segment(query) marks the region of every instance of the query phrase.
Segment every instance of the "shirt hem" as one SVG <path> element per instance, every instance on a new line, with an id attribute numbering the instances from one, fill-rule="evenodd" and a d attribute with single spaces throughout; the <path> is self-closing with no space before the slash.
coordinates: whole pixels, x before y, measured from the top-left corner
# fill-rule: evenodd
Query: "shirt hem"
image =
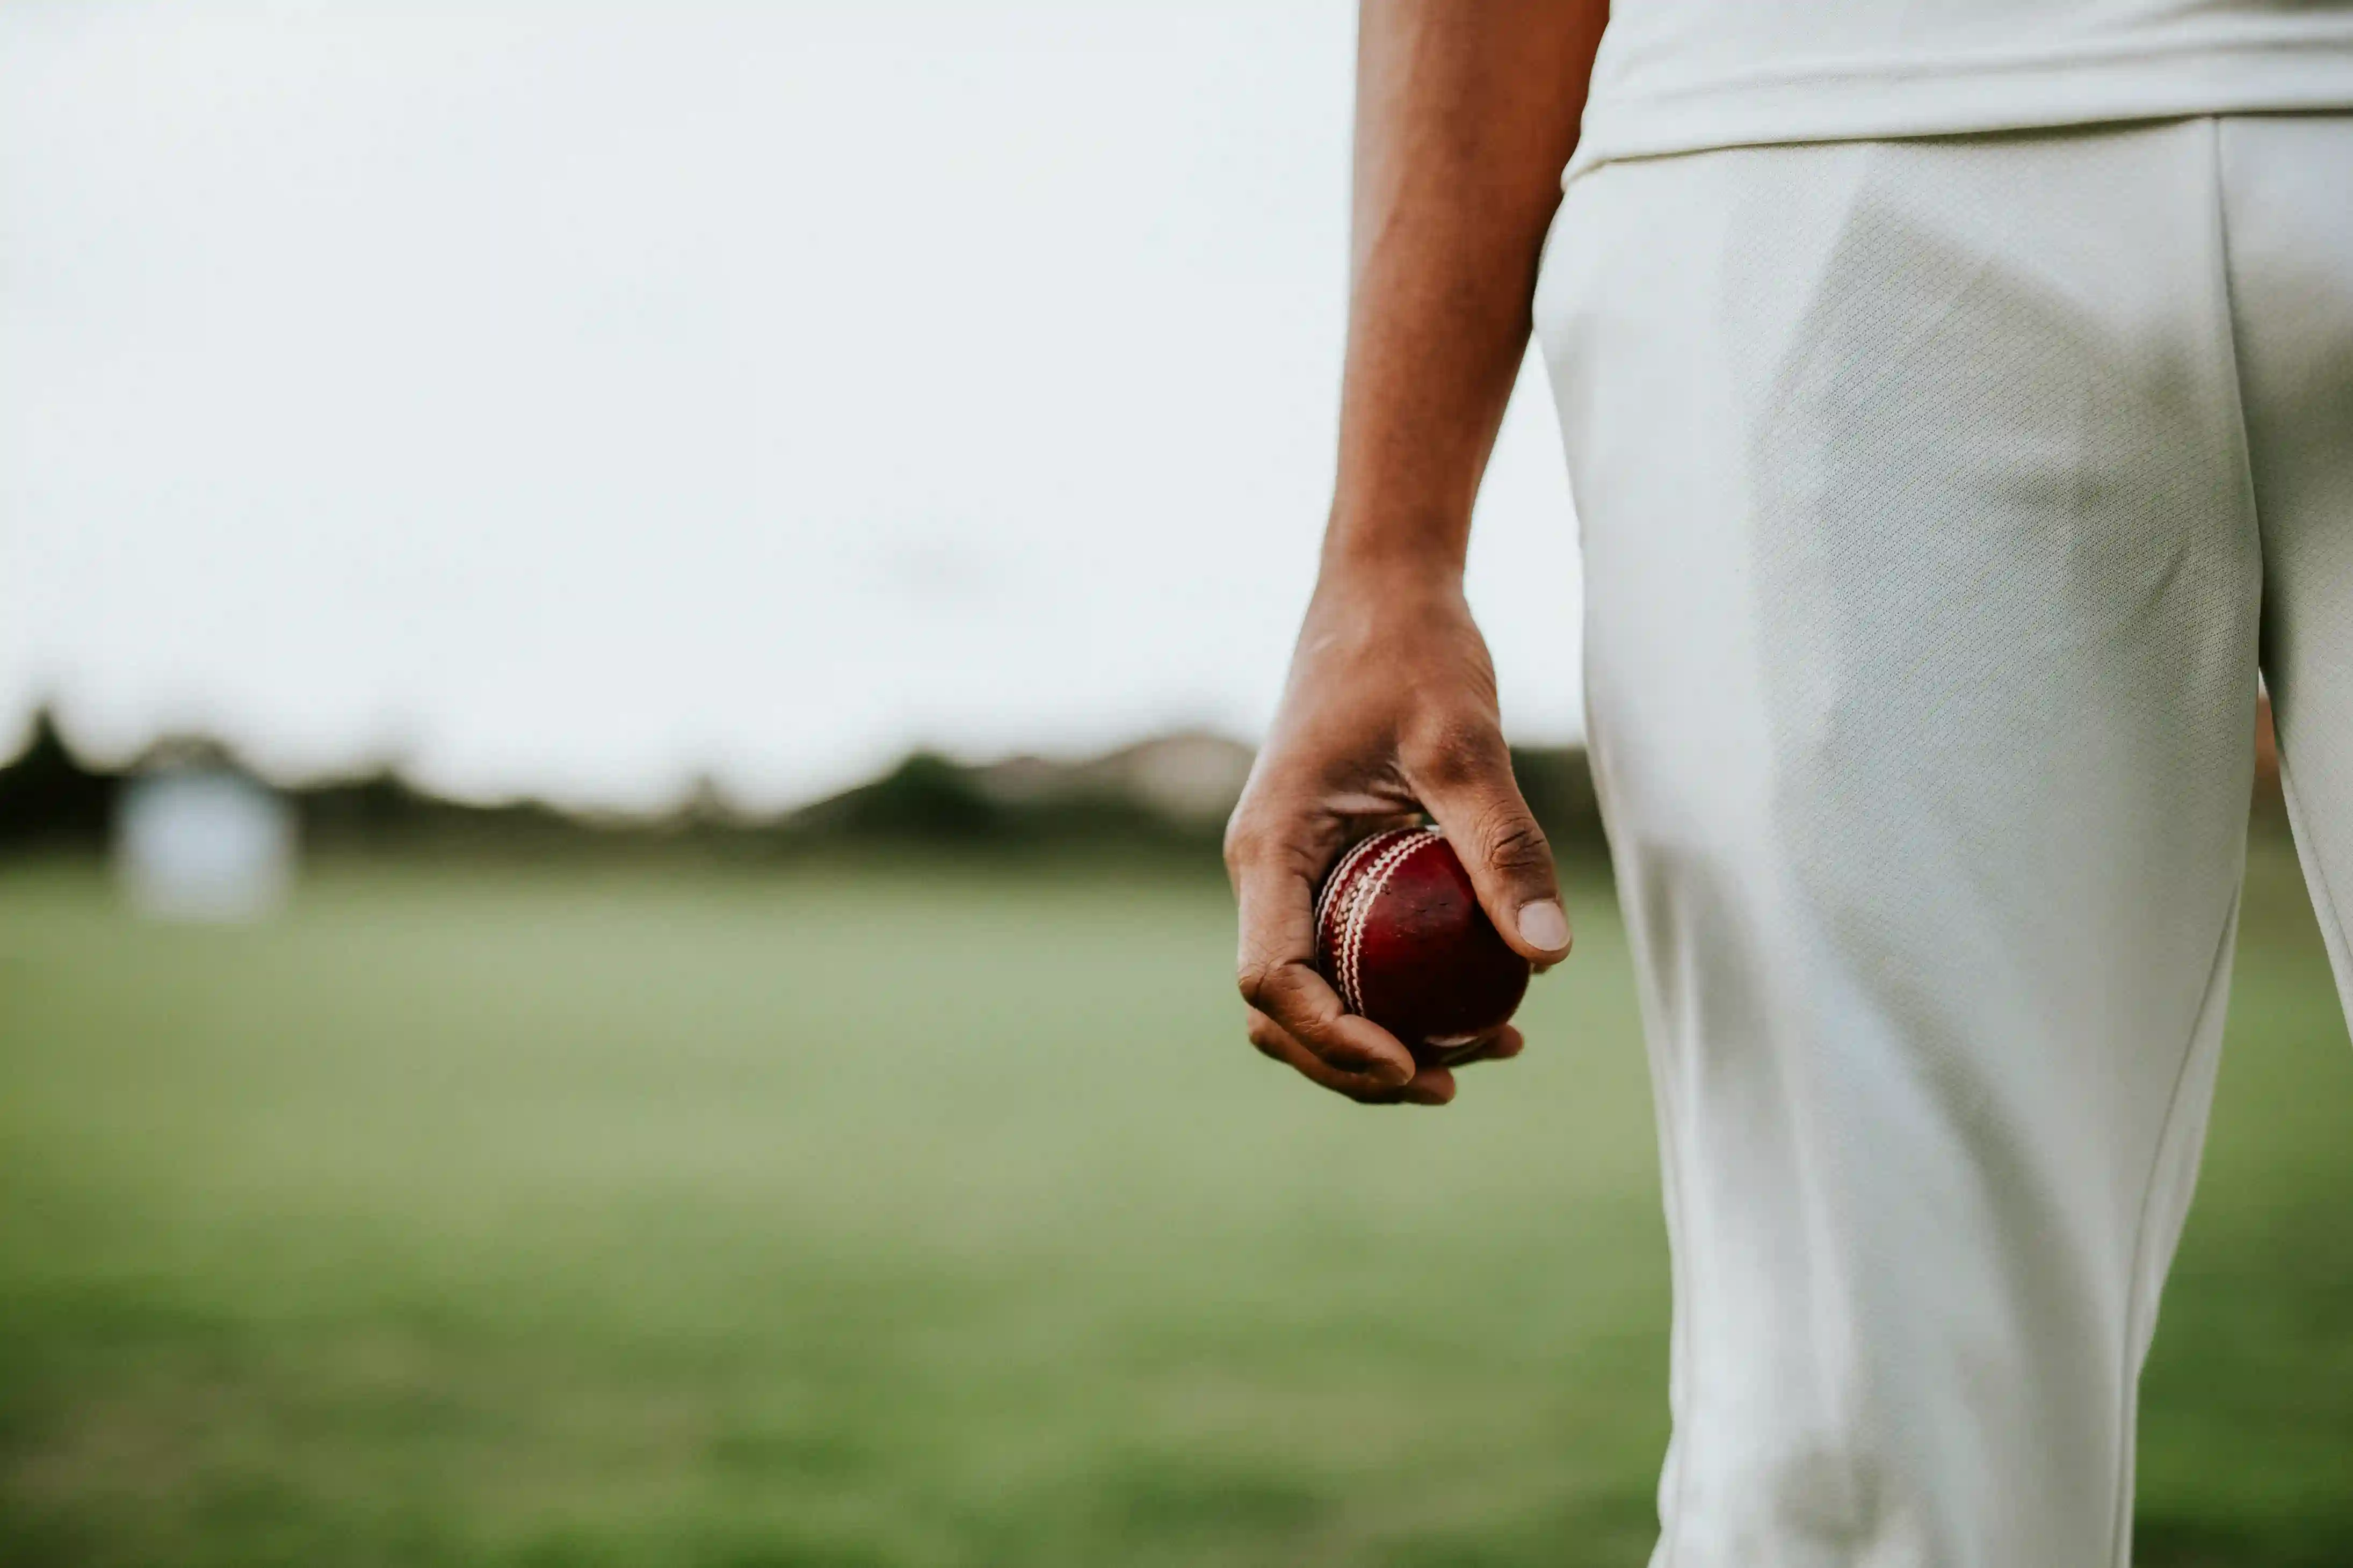
<path id="1" fill-rule="evenodd" d="M 1915 71 L 1846 75 L 1807 74 L 1599 100 L 1589 106 L 1575 154 L 1563 174 L 1563 184 L 1607 163 L 1744 146 L 2064 130 L 2094 125 L 2242 114 L 2353 111 L 2353 48 L 2313 54 L 2215 57 L 2212 53 L 2154 62 L 2145 56 L 2090 62 L 2079 59 L 1971 74 L 1927 74 Z"/>

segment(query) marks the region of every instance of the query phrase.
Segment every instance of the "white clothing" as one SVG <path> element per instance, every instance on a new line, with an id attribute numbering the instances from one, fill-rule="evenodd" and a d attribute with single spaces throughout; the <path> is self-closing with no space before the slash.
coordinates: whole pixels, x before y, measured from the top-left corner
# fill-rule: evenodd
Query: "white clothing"
<path id="1" fill-rule="evenodd" d="M 1591 750 L 1641 979 L 1664 1165 L 1676 1303 L 1660 1568 L 2126 1568 L 2137 1381 L 2192 1185 L 2215 1073 L 2247 822 L 2259 658 L 2272 687 L 2297 837 L 2342 987 L 2353 977 L 2336 889 L 2353 889 L 2353 116 L 2205 120 L 2051 134 L 1745 148 L 1609 164 L 1575 182 L 1556 226 L 1537 301 L 1584 536 Z"/>
<path id="2" fill-rule="evenodd" d="M 2343 0 L 1617 0 L 1600 46 L 1571 175 L 1612 160 L 1739 145 L 1990 132 L 2206 115 L 2353 110 L 2353 3 Z"/>

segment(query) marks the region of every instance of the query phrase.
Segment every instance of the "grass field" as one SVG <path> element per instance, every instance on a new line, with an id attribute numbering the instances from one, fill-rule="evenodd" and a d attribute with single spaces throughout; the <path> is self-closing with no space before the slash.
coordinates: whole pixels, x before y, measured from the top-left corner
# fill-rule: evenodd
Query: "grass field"
<path id="1" fill-rule="evenodd" d="M 1526 1058 L 1472 1074 L 1448 1111 L 1360 1111 L 1311 1094 L 1247 1050 L 1228 994 L 1229 915 L 1216 882 L 1040 875 L 441 868 L 327 865 L 282 921 L 250 931 L 154 928 L 127 921 L 95 871 L 46 865 L 0 871 L 0 1564 L 84 1564 L 1136 1565 L 1639 1565 L 1664 1426 L 1665 1274 L 1647 1098 L 1621 935 L 1599 885 L 1578 890 L 1579 956 L 1535 991 Z M 2257 852 L 2217 1130 L 2147 1389 L 2141 1561 L 2309 1568 L 2353 1564 L 2353 1058 L 2290 859 L 2272 845 Z"/>

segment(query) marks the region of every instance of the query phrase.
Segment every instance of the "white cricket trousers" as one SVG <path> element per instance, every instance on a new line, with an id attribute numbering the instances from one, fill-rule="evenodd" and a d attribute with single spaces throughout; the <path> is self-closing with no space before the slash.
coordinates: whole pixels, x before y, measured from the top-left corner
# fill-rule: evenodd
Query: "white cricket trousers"
<path id="1" fill-rule="evenodd" d="M 2120 1568 L 2128 1562 L 2137 1381 L 2190 1194 L 2214 1079 L 2243 857 L 2259 667 L 2273 692 L 2294 825 L 2342 990 L 2353 973 L 2333 888 L 2353 889 L 2353 116 L 2200 120 L 2063 132 L 1728 150 L 1610 164 L 1574 180 L 1554 231 L 1537 302 L 1584 538 L 1590 742 L 1643 989 L 1673 1263 L 1672 1417 L 1656 1568 Z"/>

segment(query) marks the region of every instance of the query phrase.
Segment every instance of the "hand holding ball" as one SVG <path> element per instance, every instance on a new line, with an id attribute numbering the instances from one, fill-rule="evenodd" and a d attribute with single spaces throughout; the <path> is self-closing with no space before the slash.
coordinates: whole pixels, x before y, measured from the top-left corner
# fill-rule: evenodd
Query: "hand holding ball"
<path id="1" fill-rule="evenodd" d="M 1363 840 L 1342 856 L 1320 891 L 1316 906 L 1316 963 L 1348 1010 L 1387 1028 L 1426 1064 L 1441 1065 L 1509 1020 L 1524 994 L 1532 972 L 1530 963 L 1507 945 L 1480 905 L 1468 873 L 1438 828 L 1389 829 Z"/>

